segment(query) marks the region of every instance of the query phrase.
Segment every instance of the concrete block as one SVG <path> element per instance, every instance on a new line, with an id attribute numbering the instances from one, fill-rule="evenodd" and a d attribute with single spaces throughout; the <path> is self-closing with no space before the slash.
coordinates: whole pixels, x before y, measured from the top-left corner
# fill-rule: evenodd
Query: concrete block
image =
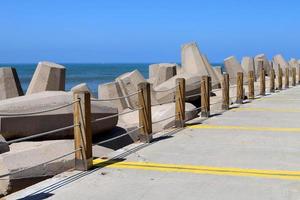
<path id="1" fill-rule="evenodd" d="M 35 71 L 31 81 L 27 90 L 26 95 L 46 91 L 64 91 L 65 89 L 65 67 L 61 65 L 49 62 L 39 62 L 39 63 Z"/>
<path id="2" fill-rule="evenodd" d="M 176 75 L 177 65 L 178 64 L 163 63 L 159 63 L 161 64 L 153 64 L 149 66 L 149 79 L 152 80 L 153 80 L 153 85 L 154 87 L 166 81 Z"/>
<path id="3" fill-rule="evenodd" d="M 91 94 L 91 98 L 95 98 L 94 97 L 90 89 L 86 83 L 83 83 L 79 84 L 71 88 L 71 91 L 74 92 L 89 92 Z"/>
<path id="4" fill-rule="evenodd" d="M 291 60 L 290 58 L 289 65 L 291 68 L 295 68 L 293 67 L 298 68 L 300 65 L 296 59 L 292 58 Z"/>
<path id="5" fill-rule="evenodd" d="M 218 87 L 220 83 L 220 81 L 209 63 L 209 62 L 206 56 L 202 54 L 201 53 L 196 43 L 190 43 L 183 45 L 181 50 L 182 64 L 182 70 L 186 73 L 203 76 L 210 76 L 213 84 L 212 85 L 213 88 Z"/>
<path id="6" fill-rule="evenodd" d="M 10 150 L 9 147 L 9 146 L 6 141 L 4 137 L 0 134 L 0 154 L 7 152 Z"/>
<path id="7" fill-rule="evenodd" d="M 18 76 L 15 68 L 7 67 L 1 67 L 0 70 L 0 100 L 16 97 L 24 95 L 23 94 L 23 92 Z"/>
<path id="8" fill-rule="evenodd" d="M 68 170 L 74 168 L 75 163 L 74 158 L 74 154 L 65 157 L 44 165 L 36 166 L 40 164 L 56 158 L 61 156 L 74 150 L 74 140 L 53 140 L 55 141 L 31 142 L 25 142 L 17 143 L 10 145 L 10 151 L 0 155 L 0 175 L 3 175 L 12 173 L 13 174 L 7 176 L 1 177 L 0 182 L 0 196 L 6 195 L 11 192 L 15 191 L 23 180 L 26 185 L 31 179 L 38 178 L 45 178 L 56 175 L 63 172 Z M 27 168 L 32 168 L 18 173 L 13 173 L 25 169 Z"/>
<path id="9" fill-rule="evenodd" d="M 283 75 L 285 74 L 285 68 L 289 67 L 289 65 L 281 54 L 279 54 L 273 57 L 274 67 L 273 65 L 276 75 L 278 75 L 278 67 L 280 64 L 281 69 L 282 67 Z"/>
<path id="10" fill-rule="evenodd" d="M 254 59 L 251 57 L 243 57 L 242 60 L 241 65 L 245 73 L 248 74 L 249 71 L 254 71 L 255 75 L 256 74 L 255 70 Z"/>
<path id="11" fill-rule="evenodd" d="M 225 71 L 229 74 L 230 80 L 230 84 L 231 84 L 235 85 L 237 81 L 236 79 L 237 77 L 237 73 L 239 72 L 243 72 L 244 74 L 244 80 L 245 84 L 247 82 L 247 78 L 246 74 L 243 69 L 241 65 L 238 61 L 234 56 L 233 56 L 226 58 L 224 61 L 224 65 Z"/>
<path id="12" fill-rule="evenodd" d="M 170 117 L 174 115 L 175 115 L 175 103 L 171 103 L 167 104 L 159 105 L 152 107 L 152 113 L 153 131 L 154 133 L 159 132 L 165 129 L 167 129 L 175 125 L 175 117 L 171 118 Z M 128 124 L 132 126 L 138 126 L 139 122 L 139 120 L 138 122 L 139 116 L 138 111 L 120 116 L 120 122 L 126 124 Z M 186 111 L 186 120 L 190 120 L 196 117 L 199 111 L 194 110 L 196 107 L 189 103 L 185 103 Z M 166 120 L 159 122 L 157 122 L 165 118 L 170 118 L 171 119 Z"/>
<path id="13" fill-rule="evenodd" d="M 70 106 L 54 111 L 34 115 L 10 117 L 0 116 L 0 131 L 4 137 L 8 140 L 19 138 L 36 134 L 68 126 L 73 125 L 73 106 Z M 46 91 L 38 93 L 4 100 L 0 102 L 0 115 L 3 113 L 25 113 L 46 110 L 73 102 L 73 92 L 53 91 Z M 118 112 L 117 108 L 111 102 L 98 102 L 92 101 L 91 104 L 92 119 L 96 119 L 117 114 Z M 96 123 L 92 123 L 92 127 L 93 135 L 102 134 L 116 126 L 118 120 L 118 116 L 113 118 L 104 120 Z M 37 140 L 48 139 L 54 139 L 73 138 L 73 128 L 68 130 L 62 131 L 39 138 Z"/>
<path id="14" fill-rule="evenodd" d="M 108 99 L 122 97 L 123 95 L 119 82 L 112 82 L 108 83 L 102 84 L 98 86 L 98 99 Z M 118 108 L 119 112 L 120 112 L 129 107 L 130 106 L 127 100 L 128 99 L 123 98 L 119 99 L 110 101 Z"/>
<path id="15" fill-rule="evenodd" d="M 222 68 L 221 66 L 214 66 L 213 69 L 215 72 L 215 73 L 220 81 L 223 79 L 223 75 Z"/>
<path id="16" fill-rule="evenodd" d="M 256 74 L 257 78 L 259 75 L 259 73 L 262 67 L 263 67 L 263 68 L 265 71 L 266 75 L 269 75 L 271 67 L 269 61 L 265 55 L 266 54 L 260 54 L 254 57 L 256 58 L 254 58 L 255 62 Z M 261 60 L 263 61 L 263 66 L 261 66 L 261 62 L 258 61 L 262 61 Z"/>

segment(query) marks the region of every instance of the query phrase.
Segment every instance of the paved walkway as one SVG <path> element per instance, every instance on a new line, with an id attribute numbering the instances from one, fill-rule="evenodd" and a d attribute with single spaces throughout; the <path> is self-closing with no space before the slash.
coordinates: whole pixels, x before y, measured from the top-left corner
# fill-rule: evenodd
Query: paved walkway
<path id="1" fill-rule="evenodd" d="M 172 132 L 157 139 L 151 145 L 134 144 L 118 151 L 110 157 L 116 156 L 119 160 L 109 162 L 99 159 L 94 160 L 95 165 L 99 167 L 88 173 L 69 172 L 43 182 L 10 196 L 6 199 L 15 199 L 19 198 L 26 199 L 41 199 L 45 198 L 54 199 L 114 199 L 131 200 L 170 199 L 174 200 L 181 199 L 218 199 L 222 200 L 229 199 L 300 199 L 300 86 L 261 98 L 211 118 L 198 125 L 191 125 L 182 130 Z"/>

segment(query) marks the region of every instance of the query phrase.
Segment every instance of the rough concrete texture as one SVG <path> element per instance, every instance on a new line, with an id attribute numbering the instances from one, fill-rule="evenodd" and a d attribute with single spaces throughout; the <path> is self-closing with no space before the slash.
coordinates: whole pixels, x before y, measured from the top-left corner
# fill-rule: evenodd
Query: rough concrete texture
<path id="1" fill-rule="evenodd" d="M 23 91 L 19 80 L 17 72 L 15 68 L 7 67 L 1 67 L 0 70 L 0 100 L 16 97 L 21 96 L 23 95 Z"/>
<path id="2" fill-rule="evenodd" d="M 279 65 L 282 69 L 283 73 L 284 76 L 285 72 L 285 68 L 289 67 L 289 65 L 281 54 L 279 54 L 273 57 L 274 67 L 273 65 L 276 75 L 278 75 L 278 67 Z"/>
<path id="3" fill-rule="evenodd" d="M 300 64 L 298 62 L 296 59 L 292 58 L 291 60 L 290 58 L 289 65 L 291 68 L 295 68 L 293 67 L 298 68 Z"/>
<path id="4" fill-rule="evenodd" d="M 39 114 L 24 116 L 10 117 L 0 116 L 0 130 L 6 140 L 23 137 L 68 126 L 73 125 L 73 105 L 61 109 L 49 112 Z M 73 92 L 53 91 L 47 91 L 29 95 L 8 99 L 0 102 L 0 113 L 25 113 L 46 110 L 68 104 L 73 102 Z M 95 119 L 117 114 L 118 112 L 117 108 L 111 102 L 100 102 L 92 101 L 91 106 L 92 118 Z M 103 133 L 108 130 L 110 130 L 116 126 L 118 117 L 113 118 L 94 123 L 92 123 L 92 129 L 94 135 Z M 51 134 L 43 137 L 48 139 L 67 138 L 73 138 L 73 129 L 67 130 Z"/>
<path id="5" fill-rule="evenodd" d="M 253 71 L 254 73 L 255 74 L 256 74 L 255 70 L 254 59 L 251 57 L 243 57 L 242 60 L 241 65 L 245 73 L 248 74 L 249 71 Z"/>
<path id="6" fill-rule="evenodd" d="M 153 84 L 154 87 L 166 81 L 176 75 L 177 65 L 178 64 L 163 63 L 159 63 L 161 64 L 153 64 L 149 66 L 149 80 L 152 80 Z"/>
<path id="7" fill-rule="evenodd" d="M 125 96 L 131 94 L 132 94 L 138 91 L 138 84 L 142 82 L 146 82 L 146 80 L 138 70 L 134 70 L 134 71 L 126 73 L 118 77 L 116 80 L 119 84 L 123 95 L 121 96 Z M 138 100 L 138 95 L 135 95 L 124 99 L 125 100 L 131 109 L 132 108 L 137 108 L 139 107 Z"/>
<path id="8" fill-rule="evenodd" d="M 102 84 L 98 86 L 98 99 L 109 99 L 116 98 L 124 96 L 121 89 L 120 84 L 119 82 L 112 82 L 108 83 Z M 119 112 L 120 112 L 129 107 L 128 100 L 124 98 L 119 98 L 121 99 L 118 99 L 110 101 L 112 103 L 118 108 Z"/>
<path id="9" fill-rule="evenodd" d="M 215 73 L 220 81 L 220 83 L 223 78 L 223 76 L 222 67 L 220 66 L 214 66 L 213 69 L 215 72 Z"/>
<path id="10" fill-rule="evenodd" d="M 71 91 L 74 92 L 88 92 L 90 93 L 92 98 L 94 98 L 90 89 L 86 83 L 82 83 L 80 84 L 79 84 L 71 88 Z"/>
<path id="11" fill-rule="evenodd" d="M 182 46 L 181 52 L 182 66 L 182 70 L 186 73 L 188 73 L 201 76 L 211 76 L 212 86 L 214 88 L 219 86 L 220 82 L 217 76 L 208 61 L 207 57 L 202 54 L 201 53 L 196 43 L 189 43 Z"/>
<path id="12" fill-rule="evenodd" d="M 153 132 L 155 133 L 171 127 L 175 125 L 175 109 L 175 103 L 169 103 L 167 104 L 160 105 L 154 106 L 152 106 L 152 112 Z M 139 115 L 138 111 L 136 111 L 131 113 L 120 116 L 120 123 L 121 123 L 133 126 L 138 126 L 139 124 Z M 185 103 L 186 109 L 186 119 L 189 120 L 195 118 L 197 115 L 198 111 L 195 111 L 195 106 L 189 103 Z M 163 119 L 168 119 L 167 120 L 161 121 L 159 121 Z M 126 111 L 124 112 L 128 111 L 130 110 L 124 110 Z M 174 116 L 173 118 L 170 118 L 170 117 Z"/>
<path id="13" fill-rule="evenodd" d="M 28 87 L 26 94 L 27 95 L 44 91 L 64 91 L 65 89 L 65 67 L 61 65 L 49 62 L 39 62 L 31 81 Z"/>
<path id="14" fill-rule="evenodd" d="M 236 84 L 237 80 L 236 80 L 238 71 L 239 72 L 243 72 L 244 74 L 244 83 L 248 82 L 247 81 L 247 76 L 245 76 L 245 73 L 241 65 L 237 59 L 233 56 L 229 57 L 224 60 L 224 66 L 225 70 L 229 75 L 230 80 L 230 84 Z"/>
<path id="15" fill-rule="evenodd" d="M 4 137 L 0 134 L 0 154 L 7 152 L 10 150 L 9 147 L 9 146 L 6 141 Z"/>
<path id="16" fill-rule="evenodd" d="M 263 68 L 265 71 L 266 75 L 269 75 L 271 67 L 269 61 L 265 55 L 266 54 L 260 54 L 256 56 L 255 57 L 255 64 L 256 72 L 256 76 L 259 77 L 259 74 L 262 67 L 263 67 Z M 261 62 L 258 61 L 263 61 L 263 66 L 261 66 Z"/>
<path id="17" fill-rule="evenodd" d="M 101 167 L 90 173 L 83 175 L 79 172 L 68 172 L 11 195 L 6 200 L 23 199 L 46 196 L 50 199 L 106 199 L 110 200 L 117 199 L 130 200 L 135 199 L 150 200 L 154 199 L 159 200 L 169 199 L 176 200 L 188 199 L 193 200 L 203 199 L 224 200 L 240 199 L 247 200 L 267 199 L 278 200 L 286 199 L 295 200 L 300 199 L 299 180 L 300 158 L 300 135 L 288 129 L 299 129 L 299 124 L 300 110 L 299 101 L 291 100 L 300 98 L 300 87 L 289 89 L 240 106 L 241 109 L 232 109 L 203 121 L 199 128 L 187 128 L 159 135 L 155 138 L 155 142 L 148 144 L 133 144 L 117 151 L 107 156 L 109 158 L 117 157 L 125 162 L 134 163 L 131 168 L 113 166 Z M 176 171 L 176 168 L 193 169 L 189 171 Z M 283 174 L 281 178 L 276 177 L 279 169 Z M 198 167 L 203 170 L 198 173 L 193 170 Z M 245 172 L 244 174 L 233 172 L 239 169 Z M 214 126 L 217 128 L 201 128 L 201 126 Z M 281 99 L 290 99 L 289 103 L 284 103 Z M 160 167 L 165 165 L 173 167 L 167 168 Z M 146 166 L 141 168 L 139 164 Z M 289 179 L 289 176 L 296 179 Z"/>

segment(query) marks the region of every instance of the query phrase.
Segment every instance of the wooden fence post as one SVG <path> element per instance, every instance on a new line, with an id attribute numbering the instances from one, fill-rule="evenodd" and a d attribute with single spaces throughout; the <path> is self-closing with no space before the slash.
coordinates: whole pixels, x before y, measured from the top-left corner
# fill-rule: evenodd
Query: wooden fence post
<path id="1" fill-rule="evenodd" d="M 288 89 L 289 87 L 289 69 L 287 66 L 285 69 L 285 89 Z"/>
<path id="2" fill-rule="evenodd" d="M 222 85 L 222 109 L 225 110 L 229 110 L 229 74 L 223 74 Z"/>
<path id="3" fill-rule="evenodd" d="M 138 85 L 139 92 L 138 95 L 140 109 L 139 112 L 139 125 L 141 128 L 141 133 L 139 137 L 141 142 L 150 143 L 152 139 L 152 122 L 151 105 L 150 86 L 151 85 L 147 82 L 143 82 L 139 84 Z"/>
<path id="4" fill-rule="evenodd" d="M 294 66 L 292 69 L 292 86 L 296 86 L 296 69 Z"/>
<path id="5" fill-rule="evenodd" d="M 177 128 L 181 128 L 185 126 L 185 79 L 183 78 L 177 78 L 176 81 L 176 86 L 177 84 L 176 91 L 176 100 L 175 115 L 176 113 L 175 120 L 175 125 Z"/>
<path id="6" fill-rule="evenodd" d="M 275 91 L 275 70 L 272 68 L 271 67 L 270 74 L 270 93 L 274 93 Z"/>
<path id="7" fill-rule="evenodd" d="M 243 72 L 238 72 L 237 75 L 237 96 L 236 103 L 241 104 L 243 103 L 244 94 L 243 91 L 244 93 L 243 89 L 244 91 L 243 85 Z"/>
<path id="8" fill-rule="evenodd" d="M 75 150 L 81 148 L 81 151 L 75 151 L 75 170 L 85 171 L 89 170 L 92 166 L 93 157 L 92 152 L 92 141 L 91 118 L 91 101 L 89 92 L 74 92 L 73 97 L 74 101 L 79 101 L 73 105 L 73 111 L 74 125 L 79 125 L 74 127 L 74 140 Z"/>
<path id="9" fill-rule="evenodd" d="M 208 76 L 202 76 L 201 89 L 201 117 L 209 117 L 210 115 L 210 100 L 211 82 L 211 78 Z"/>
<path id="10" fill-rule="evenodd" d="M 265 72 L 263 68 L 261 68 L 260 73 L 260 94 L 261 96 L 265 96 Z"/>
<path id="11" fill-rule="evenodd" d="M 255 97 L 254 88 L 254 84 L 255 76 L 254 71 L 249 71 L 248 74 L 248 94 L 249 92 L 248 97 L 250 99 L 254 99 Z"/>
<path id="12" fill-rule="evenodd" d="M 298 84 L 300 84 L 300 65 L 298 68 Z"/>
<path id="13" fill-rule="evenodd" d="M 282 90 L 282 73 L 283 75 L 282 69 L 279 64 L 278 69 L 278 90 Z"/>

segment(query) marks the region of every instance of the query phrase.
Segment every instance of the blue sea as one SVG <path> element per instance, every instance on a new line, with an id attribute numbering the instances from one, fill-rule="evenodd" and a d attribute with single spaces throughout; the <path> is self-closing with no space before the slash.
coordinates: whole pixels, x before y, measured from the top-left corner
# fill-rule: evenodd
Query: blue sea
<path id="1" fill-rule="evenodd" d="M 148 66 L 153 63 L 119 63 L 113 64 L 115 63 L 97 64 L 85 64 L 59 63 L 66 67 L 66 90 L 70 90 L 74 86 L 81 83 L 87 83 L 90 88 L 94 94 L 97 94 L 97 89 L 99 84 L 110 82 L 115 80 L 119 75 L 132 71 L 136 69 L 140 71 L 142 75 L 146 78 L 148 78 Z M 0 64 L 1 67 L 7 66 L 16 68 L 20 81 L 22 85 L 23 91 L 26 92 L 31 79 L 37 65 L 38 64 Z"/>

